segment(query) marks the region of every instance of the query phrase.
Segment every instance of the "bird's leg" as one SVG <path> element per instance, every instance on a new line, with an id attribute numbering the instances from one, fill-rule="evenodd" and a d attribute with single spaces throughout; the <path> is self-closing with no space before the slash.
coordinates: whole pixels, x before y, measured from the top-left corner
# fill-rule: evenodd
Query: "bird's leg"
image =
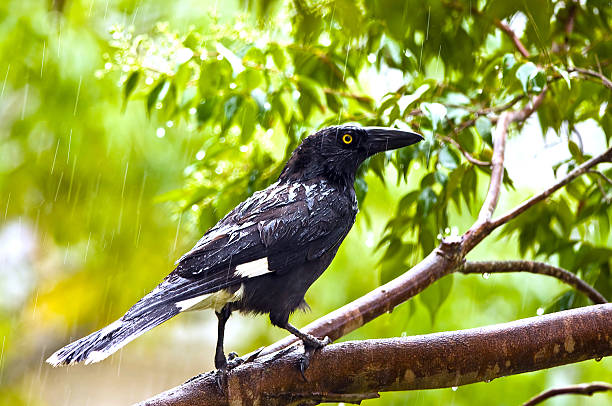
<path id="1" fill-rule="evenodd" d="M 215 312 L 218 319 L 218 336 L 216 348 L 215 359 L 215 368 L 218 370 L 224 370 L 227 366 L 227 360 L 225 356 L 223 347 L 225 326 L 227 321 L 231 314 L 231 309 L 227 305 L 222 308 L 220 312 Z"/>
<path id="2" fill-rule="evenodd" d="M 331 339 L 327 337 L 320 339 L 310 334 L 304 333 L 299 330 L 291 324 L 287 322 L 283 328 L 302 340 L 304 347 L 304 353 L 300 356 L 299 365 L 300 372 L 304 380 L 307 381 L 304 373 L 310 364 L 310 360 L 315 351 L 331 343 Z"/>
<path id="3" fill-rule="evenodd" d="M 225 357 L 223 345 L 224 337 L 225 325 L 231 314 L 231 309 L 229 305 L 225 305 L 220 312 L 215 312 L 218 319 L 218 337 L 215 356 L 216 380 L 217 385 L 222 392 L 227 376 L 227 371 L 245 362 L 240 358 L 234 352 L 230 353 L 228 358 Z"/>

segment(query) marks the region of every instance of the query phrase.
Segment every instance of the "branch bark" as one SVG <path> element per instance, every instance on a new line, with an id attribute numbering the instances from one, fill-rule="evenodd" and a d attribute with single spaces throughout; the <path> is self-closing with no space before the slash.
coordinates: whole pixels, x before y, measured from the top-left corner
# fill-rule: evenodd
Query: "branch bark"
<path id="1" fill-rule="evenodd" d="M 594 383 L 574 385 L 564 387 L 551 389 L 541 393 L 523 404 L 523 406 L 533 406 L 555 396 L 569 394 L 577 394 L 591 396 L 597 392 L 612 391 L 612 385 L 602 382 L 592 382 Z"/>
<path id="2" fill-rule="evenodd" d="M 344 395 L 344 401 L 359 401 L 358 393 L 371 396 L 380 391 L 430 389 L 463 385 L 567 364 L 612 355 L 612 304 L 592 306 L 480 328 L 408 337 L 347 342 L 330 345 L 316 352 L 306 373 L 307 381 L 302 380 L 296 366 L 300 351 L 293 350 L 281 357 L 272 354 L 235 368 L 229 376 L 225 394 L 221 393 L 216 383 L 214 373 L 204 374 L 180 386 L 141 403 L 140 406 L 185 405 L 280 405 L 315 404 Z"/>
<path id="3" fill-rule="evenodd" d="M 600 304 L 607 303 L 607 300 L 595 289 L 572 273 L 564 269 L 540 262 L 519 260 L 520 261 L 488 261 L 466 262 L 463 266 L 458 269 L 458 272 L 465 274 L 499 273 L 518 272 L 526 272 L 551 276 L 571 286 L 584 294 L 596 304 Z"/>

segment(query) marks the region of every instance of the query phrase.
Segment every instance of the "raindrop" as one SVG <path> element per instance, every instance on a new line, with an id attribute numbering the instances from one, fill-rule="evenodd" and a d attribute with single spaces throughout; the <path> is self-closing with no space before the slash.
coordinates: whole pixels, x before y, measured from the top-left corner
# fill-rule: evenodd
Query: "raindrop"
<path id="1" fill-rule="evenodd" d="M 249 146 L 243 145 L 239 147 L 240 151 L 244 153 L 248 151 L 248 147 Z"/>
<path id="2" fill-rule="evenodd" d="M 302 95 L 301 94 L 298 90 L 294 90 L 292 93 L 292 95 L 295 100 L 300 99 L 298 98 Z"/>
<path id="3" fill-rule="evenodd" d="M 151 77 L 147 77 L 145 80 L 145 82 L 147 85 L 151 85 L 154 81 L 155 80 Z"/>
<path id="4" fill-rule="evenodd" d="M 189 114 L 191 115 L 195 115 L 197 111 L 198 110 L 194 107 L 193 107 L 189 109 Z"/>
<path id="5" fill-rule="evenodd" d="M 0 97 L 2 97 L 4 93 L 7 81 L 8 75 L 10 71 L 11 65 L 9 64 L 7 68 L 7 73 L 6 71 L 5 77 L 3 83 L 2 89 L 0 93 Z"/>
<path id="6" fill-rule="evenodd" d="M 73 111 L 73 116 L 76 116 L 77 109 L 80 93 L 82 81 L 82 74 L 79 78 L 79 82 L 78 86 L 77 91 L 74 108 Z"/>
<path id="7" fill-rule="evenodd" d="M 162 138 L 164 137 L 166 132 L 164 128 L 161 127 L 156 130 L 156 135 L 158 138 Z"/>
<path id="8" fill-rule="evenodd" d="M 204 151 L 201 150 L 196 153 L 196 158 L 197 160 L 201 160 L 204 159 L 205 155 L 206 155 L 205 151 Z"/>
<path id="9" fill-rule="evenodd" d="M 46 46 L 46 41 L 43 41 L 43 46 L 42 57 L 40 75 L 42 79 L 43 73 L 45 60 Z"/>
<path id="10" fill-rule="evenodd" d="M 197 204 L 193 204 L 191 207 L 192 211 L 197 212 L 199 208 Z"/>
<path id="11" fill-rule="evenodd" d="M 272 130 L 271 128 L 267 130 L 266 133 L 267 136 L 272 136 L 273 134 L 273 128 Z"/>
<path id="12" fill-rule="evenodd" d="M 174 122 L 171 120 L 170 120 L 166 122 L 166 126 L 169 128 L 173 127 L 174 126 Z"/>
<path id="13" fill-rule="evenodd" d="M 484 383 L 489 383 L 493 380 L 490 379 L 488 379 L 484 381 L 486 382 Z"/>
<path id="14" fill-rule="evenodd" d="M 486 272 L 482 274 L 482 277 L 485 279 L 489 279 L 490 275 L 491 274 Z"/>
<path id="15" fill-rule="evenodd" d="M 370 53 L 367 57 L 368 62 L 372 63 L 372 64 L 376 62 L 376 55 L 374 53 Z"/>
<path id="16" fill-rule="evenodd" d="M 599 357 L 595 358 L 595 361 L 598 362 L 602 361 L 603 357 Z"/>
<path id="17" fill-rule="evenodd" d="M 450 234 L 451 230 L 450 231 L 450 227 L 446 227 L 444 231 L 445 234 Z"/>
<path id="18" fill-rule="evenodd" d="M 264 105 L 264 109 L 266 110 L 270 110 L 271 106 L 272 105 L 268 102 L 265 102 Z"/>
<path id="19" fill-rule="evenodd" d="M 229 87 L 231 88 L 229 89 L 236 89 L 237 85 L 234 83 L 230 83 Z"/>
<path id="20" fill-rule="evenodd" d="M 451 391 L 457 391 L 458 389 L 458 387 L 457 386 L 453 386 L 451 389 L 453 390 Z"/>
<path id="21" fill-rule="evenodd" d="M 112 67 L 112 63 L 108 62 L 104 64 L 104 66 L 106 70 L 110 70 Z"/>
<path id="22" fill-rule="evenodd" d="M 545 310 L 543 309 L 545 308 L 539 307 L 536 312 L 537 315 L 539 316 L 543 315 Z"/>

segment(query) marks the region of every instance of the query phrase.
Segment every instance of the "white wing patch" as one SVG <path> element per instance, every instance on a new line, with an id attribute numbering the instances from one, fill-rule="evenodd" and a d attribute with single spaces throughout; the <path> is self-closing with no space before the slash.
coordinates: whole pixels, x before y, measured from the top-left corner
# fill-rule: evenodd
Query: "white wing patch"
<path id="1" fill-rule="evenodd" d="M 236 267 L 235 274 L 239 276 L 247 278 L 251 278 L 263 275 L 267 273 L 274 272 L 268 268 L 268 261 L 267 257 L 265 257 L 260 259 L 242 264 L 241 264 Z"/>
<path id="2" fill-rule="evenodd" d="M 213 308 L 216 311 L 220 311 L 223 306 L 228 303 L 238 301 L 241 299 L 244 292 L 244 285 L 241 285 L 239 289 L 233 293 L 225 289 L 222 289 L 216 292 L 199 296 L 181 301 L 174 304 L 179 308 L 179 312 L 198 310 Z"/>

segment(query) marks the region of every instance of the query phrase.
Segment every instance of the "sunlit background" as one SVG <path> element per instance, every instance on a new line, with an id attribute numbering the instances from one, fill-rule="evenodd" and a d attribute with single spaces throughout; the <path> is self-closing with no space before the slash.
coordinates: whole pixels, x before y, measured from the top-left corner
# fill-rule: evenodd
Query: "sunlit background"
<path id="1" fill-rule="evenodd" d="M 176 385 L 212 367 L 217 322 L 211 311 L 180 315 L 146 334 L 103 363 L 54 369 L 42 362 L 56 349 L 114 320 L 173 269 L 174 261 L 193 245 L 212 220 L 202 214 L 206 206 L 187 202 L 175 194 L 193 181 L 194 167 L 210 158 L 203 147 L 215 129 L 199 126 L 187 118 L 176 119 L 155 113 L 156 101 L 147 109 L 146 95 L 134 93 L 129 101 L 124 100 L 129 71 L 121 71 L 126 61 L 117 57 L 117 42 L 154 32 L 200 33 L 204 39 L 213 26 L 248 27 L 276 37 L 289 36 L 292 29 L 291 11 L 275 2 L 276 20 L 259 26 L 247 2 L 230 1 L 82 0 L 4 0 L 0 10 L 0 405 L 111 405 L 137 402 Z M 443 284 L 451 292 L 434 314 L 429 300 L 415 299 L 343 338 L 347 340 L 419 334 L 482 326 L 536 315 L 567 289 L 555 280 L 531 275 L 451 276 Z M 373 289 L 386 278 L 378 263 L 383 251 L 376 248 L 402 194 L 418 185 L 399 179 L 396 169 L 389 166 L 384 173 L 385 184 L 371 171 L 365 175 L 369 188 L 356 224 L 329 269 L 305 296 L 313 311 L 294 315 L 291 321 L 299 327 Z M 363 405 L 495 404 L 516 405 L 548 387 L 612 378 L 612 359 L 592 361 L 462 387 L 427 391 L 383 394 L 381 400 L 365 401 Z M 535 116 L 508 142 L 507 167 L 516 189 L 506 191 L 500 209 L 508 208 L 555 180 L 551 165 L 570 157 L 566 142 L 553 132 L 545 137 Z M 238 136 L 233 142 L 234 171 L 240 172 L 255 150 L 265 151 L 266 160 L 257 165 L 272 168 L 270 173 L 253 173 L 255 190 L 271 180 L 285 156 L 288 140 L 273 129 L 255 127 L 255 140 L 241 144 Z M 237 315 L 231 317 L 226 334 L 226 350 L 244 353 L 284 337 L 285 332 L 271 326 L 266 317 L 250 318 Z M 377 103 L 406 80 L 400 71 L 382 64 L 379 69 L 364 69 L 359 75 L 359 89 Z M 488 239 L 470 255 L 471 259 L 521 259 L 516 234 Z M 586 121 L 575 127 L 583 135 L 583 152 L 592 155 L 606 147 L 604 132 L 593 122 Z M 473 213 L 452 206 L 445 235 L 463 233 L 473 221 Z M 232 198 L 216 195 L 215 176 L 225 180 L 230 169 L 220 165 L 211 174 L 210 195 L 229 204 L 253 191 L 240 187 Z M 598 394 L 591 398 L 563 397 L 551 405 L 605 405 L 612 401 L 612 395 Z M 321 117 L 300 123 L 303 135 L 325 124 Z M 438 79 L 445 71 L 433 63 L 426 67 L 425 74 Z M 169 69 L 162 58 L 147 61 L 152 69 Z M 509 22 L 517 31 L 525 30 L 525 19 L 520 16 Z M 416 252 L 405 257 L 405 269 L 423 256 Z M 331 26 L 336 16 L 325 14 L 320 17 Z M 480 175 L 479 194 L 486 190 L 486 179 Z M 331 40 L 323 34 L 318 41 L 325 47 Z M 347 54 L 346 58 L 368 58 L 377 56 Z M 608 237 L 598 243 L 611 246 Z"/>

